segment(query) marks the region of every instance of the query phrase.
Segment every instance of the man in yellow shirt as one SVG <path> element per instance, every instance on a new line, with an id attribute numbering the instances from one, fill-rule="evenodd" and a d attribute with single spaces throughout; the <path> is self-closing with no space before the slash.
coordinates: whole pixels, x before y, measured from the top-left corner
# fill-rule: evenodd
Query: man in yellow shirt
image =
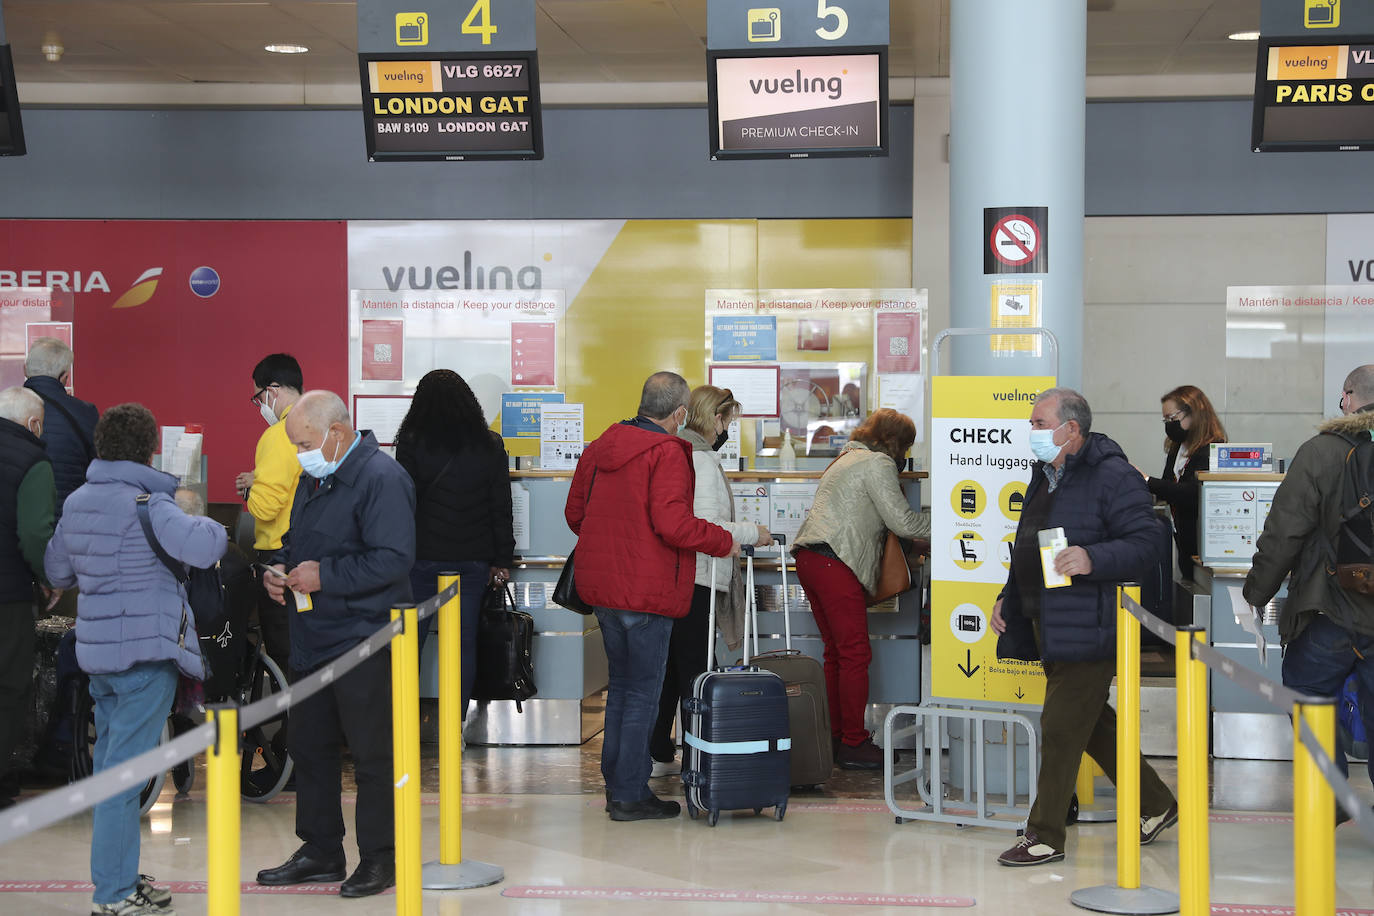
<path id="1" fill-rule="evenodd" d="M 254 470 L 237 475 L 236 486 L 254 520 L 254 547 L 260 562 L 281 548 L 283 535 L 288 527 L 301 467 L 296 455 L 297 450 L 285 432 L 285 418 L 303 393 L 303 376 L 297 360 L 288 354 L 279 353 L 264 357 L 252 371 L 253 402 L 269 426 L 257 443 Z M 272 600 L 262 590 L 258 603 L 259 621 L 268 654 L 289 677 L 288 613 L 282 605 Z"/>

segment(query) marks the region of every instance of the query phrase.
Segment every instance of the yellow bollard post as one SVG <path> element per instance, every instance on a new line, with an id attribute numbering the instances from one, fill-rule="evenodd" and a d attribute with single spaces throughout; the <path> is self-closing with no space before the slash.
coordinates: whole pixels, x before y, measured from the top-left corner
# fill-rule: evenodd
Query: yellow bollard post
<path id="1" fill-rule="evenodd" d="M 1117 588 L 1116 650 L 1117 654 L 1117 759 L 1116 786 L 1117 884 L 1083 888 L 1071 893 L 1069 901 L 1080 908 L 1118 914 L 1165 914 L 1179 911 L 1179 896 L 1171 892 L 1140 885 L 1140 623 L 1125 606 L 1126 597 L 1139 604 L 1140 586 L 1136 583 L 1124 583 Z"/>
<path id="2" fill-rule="evenodd" d="M 394 797 L 394 812 L 396 859 L 396 916 L 418 916 L 422 913 L 421 876 L 420 770 L 419 766 L 418 623 L 415 605 L 392 610 L 391 620 L 403 619 L 403 631 L 391 642 Z"/>
<path id="3" fill-rule="evenodd" d="M 464 713 L 461 700 L 461 636 L 460 601 L 456 593 L 454 598 L 440 606 L 438 615 L 439 661 L 439 715 L 440 865 L 454 865 L 461 863 L 462 749 L 461 733 Z M 455 574 L 444 573 L 439 576 L 438 587 L 440 592 L 451 586 L 460 588 L 461 578 Z"/>
<path id="4" fill-rule="evenodd" d="M 1122 596 L 1127 595 L 1138 602 L 1141 593 L 1138 585 L 1126 584 L 1118 588 L 1117 651 L 1117 869 L 1118 887 L 1135 890 L 1140 885 L 1140 772 L 1139 768 L 1140 746 L 1140 623 L 1125 608 Z"/>
<path id="5" fill-rule="evenodd" d="M 1306 721 L 1329 757 L 1334 751 L 1336 702 L 1334 698 L 1308 698 L 1307 702 L 1296 704 L 1294 719 L 1294 823 L 1296 916 L 1328 916 L 1335 910 L 1334 897 L 1335 878 L 1334 797 L 1330 786 L 1322 776 L 1301 738 L 1300 720 Z"/>
<path id="6" fill-rule="evenodd" d="M 241 849 L 240 800 L 241 757 L 238 724 L 238 710 L 235 705 L 214 705 L 207 710 L 207 719 L 216 725 L 215 741 L 207 750 L 207 904 L 209 916 L 237 916 L 240 912 L 240 857 Z"/>
<path id="7" fill-rule="evenodd" d="M 498 866 L 473 860 L 463 861 L 461 840 L 462 824 L 462 743 L 460 739 L 465 710 L 461 698 L 461 603 L 456 593 L 454 598 L 440 605 L 438 616 L 439 661 L 440 857 L 438 861 L 425 863 L 422 872 L 422 886 L 428 889 L 462 889 L 486 886 L 504 880 L 504 870 Z M 450 586 L 459 587 L 460 579 L 457 573 L 440 573 L 438 584 L 440 593 Z"/>
<path id="8" fill-rule="evenodd" d="M 1208 785 L 1208 722 L 1206 666 L 1194 657 L 1194 647 L 1206 641 L 1203 627 L 1188 626 L 1178 629 L 1176 647 L 1176 708 L 1177 714 L 1180 900 L 1183 916 L 1207 916 L 1210 912 L 1209 808 Z"/>

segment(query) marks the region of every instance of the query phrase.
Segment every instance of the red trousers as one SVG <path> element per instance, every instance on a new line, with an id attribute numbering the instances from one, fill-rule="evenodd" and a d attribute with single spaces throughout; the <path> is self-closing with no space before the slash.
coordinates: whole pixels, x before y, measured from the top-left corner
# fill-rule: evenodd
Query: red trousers
<path id="1" fill-rule="evenodd" d="M 857 746 L 870 737 L 864 722 L 869 693 L 869 668 L 872 656 L 867 625 L 866 597 L 862 585 L 850 569 L 840 561 L 800 547 L 795 554 L 796 572 L 809 601 L 824 644 L 824 666 L 832 734 L 848 746 Z"/>

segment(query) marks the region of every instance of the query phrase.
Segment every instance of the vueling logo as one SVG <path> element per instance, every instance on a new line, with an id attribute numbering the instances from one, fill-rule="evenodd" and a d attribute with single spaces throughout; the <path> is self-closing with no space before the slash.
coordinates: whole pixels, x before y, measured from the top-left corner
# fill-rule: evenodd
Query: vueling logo
<path id="1" fill-rule="evenodd" d="M 542 269 L 533 263 L 515 269 L 506 265 L 474 266 L 472 250 L 464 250 L 462 265 L 420 266 L 397 265 L 394 269 L 385 265 L 381 269 L 386 287 L 393 292 L 399 290 L 403 283 L 411 290 L 504 289 L 542 290 Z M 553 255 L 545 253 L 544 260 L 549 262 Z"/>

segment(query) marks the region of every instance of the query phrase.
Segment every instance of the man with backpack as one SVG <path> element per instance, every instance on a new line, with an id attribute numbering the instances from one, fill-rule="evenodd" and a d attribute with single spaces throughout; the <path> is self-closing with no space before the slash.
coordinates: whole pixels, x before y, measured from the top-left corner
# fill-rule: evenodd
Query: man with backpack
<path id="1" fill-rule="evenodd" d="M 1374 505 L 1362 509 L 1361 497 L 1374 496 L 1374 364 L 1353 369 L 1343 384 L 1339 405 L 1343 415 L 1319 425 L 1319 432 L 1300 447 L 1275 494 L 1242 594 L 1254 608 L 1267 605 L 1291 571 L 1288 596 L 1278 626 L 1284 649 L 1282 676 L 1283 684 L 1305 695 L 1338 698 L 1350 674 L 1357 675 L 1359 699 L 1366 733 L 1374 726 Z M 1336 763 L 1347 772 L 1345 749 L 1337 745 Z M 1338 807 L 1337 824 L 1351 817 Z"/>

